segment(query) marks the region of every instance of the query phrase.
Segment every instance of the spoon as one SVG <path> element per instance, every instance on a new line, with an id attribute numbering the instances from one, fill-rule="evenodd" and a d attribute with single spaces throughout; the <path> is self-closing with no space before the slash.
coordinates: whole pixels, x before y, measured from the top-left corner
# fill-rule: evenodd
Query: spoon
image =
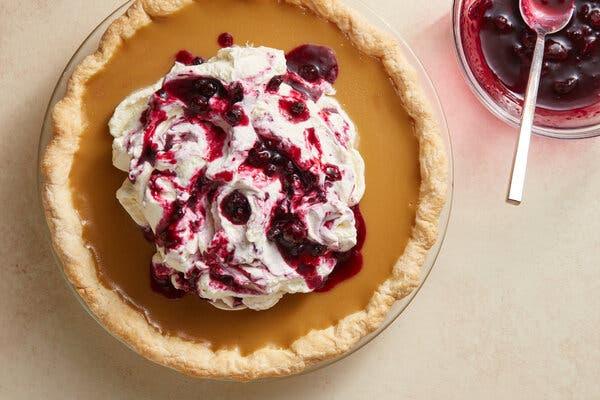
<path id="1" fill-rule="evenodd" d="M 520 0 L 519 3 L 521 15 L 528 26 L 535 31 L 537 35 L 535 48 L 531 65 L 527 88 L 522 111 L 520 131 L 513 167 L 508 200 L 516 204 L 520 204 L 522 200 L 527 160 L 534 117 L 543 59 L 546 35 L 558 32 L 566 26 L 572 17 L 575 7 L 574 0 Z"/>

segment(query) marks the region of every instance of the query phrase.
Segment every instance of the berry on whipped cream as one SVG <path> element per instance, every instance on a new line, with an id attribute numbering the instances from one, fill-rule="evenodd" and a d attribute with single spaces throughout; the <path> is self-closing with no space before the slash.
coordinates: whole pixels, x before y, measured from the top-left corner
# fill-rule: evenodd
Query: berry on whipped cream
<path id="1" fill-rule="evenodd" d="M 109 125 L 113 140 L 113 164 L 129 175 L 117 193 L 118 199 L 137 224 L 141 226 L 156 245 L 151 272 L 156 282 L 170 286 L 170 294 L 193 292 L 222 309 L 249 308 L 259 310 L 270 308 L 286 293 L 305 293 L 321 289 L 327 284 L 336 268 L 362 245 L 357 235 L 361 220 L 357 206 L 365 190 L 363 160 L 356 149 L 357 135 L 355 127 L 334 96 L 333 84 L 339 72 L 334 52 L 324 46 L 304 45 L 285 55 L 281 50 L 263 47 L 226 47 L 208 61 L 181 51 L 171 71 L 156 84 L 133 93 L 117 107 Z"/>

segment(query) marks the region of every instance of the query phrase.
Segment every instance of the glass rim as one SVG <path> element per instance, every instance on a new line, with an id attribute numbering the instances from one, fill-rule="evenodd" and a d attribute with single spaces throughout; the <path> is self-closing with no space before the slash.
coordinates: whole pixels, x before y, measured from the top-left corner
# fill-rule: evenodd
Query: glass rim
<path id="1" fill-rule="evenodd" d="M 461 73 L 471 91 L 475 94 L 478 100 L 496 117 L 510 126 L 516 128 L 520 127 L 520 118 L 512 114 L 498 104 L 481 85 L 473 73 L 471 68 L 467 61 L 463 45 L 460 24 L 464 0 L 453 0 L 452 25 L 454 47 L 456 56 L 459 62 Z M 534 123 L 532 132 L 538 135 L 558 139 L 582 139 L 600 136 L 600 123 L 570 128 L 556 128 L 538 125 Z"/>
<path id="2" fill-rule="evenodd" d="M 378 328 L 361 339 L 347 351 L 335 357 L 321 361 L 293 375 L 278 377 L 257 379 L 260 381 L 286 378 L 310 373 L 335 363 L 349 356 L 364 347 L 390 326 L 410 304 L 420 290 L 435 265 L 445 239 L 452 209 L 454 188 L 454 173 L 453 148 L 446 119 L 439 96 L 432 81 L 422 64 L 413 51 L 396 30 L 375 13 L 363 0 L 343 0 L 343 2 L 381 29 L 392 34 L 397 41 L 407 61 L 415 70 L 419 77 L 419 85 L 434 112 L 441 136 L 447 152 L 448 160 L 446 203 L 438 221 L 439 231 L 437 240 L 428 253 L 427 259 L 421 268 L 419 285 L 405 297 L 396 301 Z M 53 135 L 51 123 L 52 111 L 56 103 L 63 98 L 67 82 L 75 67 L 80 64 L 84 57 L 96 50 L 99 38 L 111 23 L 123 13 L 136 0 L 127 0 L 96 25 L 77 48 L 65 66 L 53 90 L 45 112 L 38 143 L 37 160 L 38 169 L 37 174 L 38 207 L 42 214 L 45 227 L 46 242 L 49 243 L 55 263 L 69 288 L 83 308 L 105 331 L 135 353 L 141 354 L 128 343 L 114 334 L 99 320 L 76 290 L 66 275 L 60 259 L 54 249 L 44 210 L 42 195 L 45 181 L 42 169 L 42 161 L 46 147 Z M 170 370 L 174 368 L 162 365 Z"/>

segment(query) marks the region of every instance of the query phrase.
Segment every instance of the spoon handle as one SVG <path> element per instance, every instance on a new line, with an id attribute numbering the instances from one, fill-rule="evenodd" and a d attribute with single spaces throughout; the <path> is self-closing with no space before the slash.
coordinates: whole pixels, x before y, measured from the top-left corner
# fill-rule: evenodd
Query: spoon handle
<path id="1" fill-rule="evenodd" d="M 530 71 L 528 83 L 523 107 L 519 137 L 513 167 L 508 200 L 518 203 L 522 201 L 525 176 L 527 164 L 527 160 L 535 112 L 538 91 L 544 53 L 545 35 L 538 33 Z"/>

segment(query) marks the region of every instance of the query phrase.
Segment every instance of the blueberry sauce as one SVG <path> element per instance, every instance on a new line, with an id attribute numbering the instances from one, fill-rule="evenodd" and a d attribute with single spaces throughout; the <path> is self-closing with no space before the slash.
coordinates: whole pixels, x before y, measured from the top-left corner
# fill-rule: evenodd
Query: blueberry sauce
<path id="1" fill-rule="evenodd" d="M 255 145 L 249 152 L 246 162 L 247 165 L 260 169 L 268 176 L 272 176 L 277 175 L 281 181 L 283 189 L 289 197 L 294 196 L 297 191 L 301 191 L 304 196 L 311 196 L 319 199 L 323 199 L 323 193 L 320 193 L 317 182 L 317 177 L 309 171 L 301 168 L 288 153 L 294 153 L 294 149 L 283 150 L 280 143 L 276 140 L 260 136 Z"/>
<path id="2" fill-rule="evenodd" d="M 337 78 L 339 69 L 336 56 L 333 50 L 329 47 L 317 45 L 307 44 L 298 47 L 286 54 L 287 66 L 288 70 L 297 74 L 309 82 L 314 82 L 321 78 L 333 84 Z"/>
<path id="3" fill-rule="evenodd" d="M 541 107 L 552 110 L 572 110 L 592 105 L 600 101 L 600 2 L 576 0 L 576 9 L 573 17 L 564 30 L 546 37 L 544 59 L 538 101 Z M 533 52 L 535 45 L 536 35 L 525 23 L 520 14 L 518 0 L 480 0 L 470 8 L 469 17 L 479 25 L 479 40 L 485 61 L 494 74 L 508 90 L 522 98 L 525 91 Z"/>
<path id="4" fill-rule="evenodd" d="M 183 290 L 180 290 L 174 287 L 171 281 L 171 270 L 161 265 L 151 265 L 150 272 L 150 281 L 151 289 L 155 292 L 160 294 L 169 299 L 177 299 L 182 297 L 187 293 Z M 161 273 L 164 269 L 165 273 Z"/>
<path id="5" fill-rule="evenodd" d="M 184 78 L 170 81 L 165 84 L 164 88 L 168 94 L 179 99 L 189 108 L 197 107 L 204 103 L 208 108 L 208 102 L 210 98 L 216 95 L 219 97 L 224 98 L 228 96 L 227 91 L 221 81 L 217 79 L 208 77 L 194 77 L 192 78 Z"/>
<path id="6" fill-rule="evenodd" d="M 205 128 L 206 134 L 206 139 L 208 143 L 207 161 L 213 161 L 223 155 L 223 149 L 227 135 L 225 131 L 220 127 L 213 124 L 207 121 L 203 121 L 202 124 Z"/>
<path id="7" fill-rule="evenodd" d="M 180 229 L 179 224 L 185 213 L 189 209 L 193 211 L 201 205 L 201 200 L 206 198 L 209 203 L 213 201 L 215 192 L 223 182 L 216 182 L 206 178 L 204 169 L 196 174 L 191 181 L 189 187 L 178 189 L 187 191 L 189 194 L 187 201 L 178 200 L 168 204 L 163 205 L 164 209 L 162 220 L 157 225 L 154 239 L 156 244 L 167 249 L 173 249 L 178 247 L 183 243 L 183 239 L 179 233 Z M 171 171 L 155 171 L 151 177 L 151 185 L 153 180 L 163 177 L 169 178 Z M 173 179 L 169 179 L 173 185 Z"/>
<path id="8" fill-rule="evenodd" d="M 305 104 L 301 101 L 295 100 L 279 99 L 279 107 L 282 114 L 290 121 L 294 123 L 298 123 L 306 121 L 310 118 L 310 114 L 308 109 Z"/>
<path id="9" fill-rule="evenodd" d="M 230 33 L 226 32 L 222 33 L 218 37 L 217 41 L 220 47 L 224 48 L 233 46 L 234 42 L 234 38 L 233 37 Z"/>
<path id="10" fill-rule="evenodd" d="M 318 153 L 319 157 L 322 156 L 322 149 L 321 144 L 316 135 L 315 130 L 312 126 L 311 128 L 307 128 L 304 132 L 305 137 L 307 141 Z"/>
<path id="11" fill-rule="evenodd" d="M 164 89 L 168 96 L 172 96 L 182 101 L 185 105 L 185 113 L 190 118 L 197 118 L 202 121 L 212 111 L 217 111 L 211 104 L 211 99 L 215 98 L 219 100 L 218 105 L 226 104 L 226 108 L 222 111 L 222 117 L 230 126 L 247 125 L 249 120 L 241 108 L 235 105 L 243 100 L 244 96 L 244 88 L 240 82 L 234 82 L 226 86 L 218 79 L 207 77 L 194 77 L 192 78 L 184 78 L 170 81 L 164 85 Z"/>
<path id="12" fill-rule="evenodd" d="M 357 231 L 359 236 L 357 245 L 347 253 L 333 253 L 324 246 L 307 239 L 308 232 L 306 227 L 299 216 L 290 211 L 290 205 L 293 197 L 301 193 L 303 197 L 311 198 L 315 202 L 321 202 L 325 201 L 324 195 L 316 182 L 316 176 L 310 172 L 299 167 L 293 160 L 281 147 L 280 143 L 271 139 L 261 138 L 249 153 L 246 163 L 251 166 L 261 169 L 268 176 L 278 176 L 287 197 L 273 209 L 267 237 L 276 244 L 280 252 L 289 264 L 295 268 L 297 272 L 303 276 L 308 286 L 312 289 L 319 289 L 326 282 L 318 274 L 316 269 L 319 264 L 319 258 L 329 253 L 337 259 L 335 278 L 328 279 L 329 284 L 322 291 L 331 289 L 338 283 L 355 275 L 362 268 L 362 256 L 360 252 L 365 235 L 364 221 L 357 205 L 354 209 Z M 328 179 L 332 181 L 341 179 L 341 175 L 336 166 L 325 166 Z"/>
<path id="13" fill-rule="evenodd" d="M 152 105 L 146 112 L 142 114 L 142 123 L 145 127 L 144 134 L 144 140 L 141 154 L 138 160 L 138 165 L 148 162 L 153 166 L 156 162 L 158 148 L 151 140 L 153 137 L 158 126 L 167 119 L 166 113 L 162 110 L 156 110 Z"/>
<path id="14" fill-rule="evenodd" d="M 344 253 L 340 253 L 336 255 L 338 261 L 334 269 L 321 287 L 316 290 L 318 292 L 325 292 L 330 290 L 340 283 L 354 276 L 360 272 L 363 264 L 362 249 L 366 239 L 366 225 L 359 207 L 358 205 L 353 208 L 357 233 L 357 243 L 355 247 L 349 251 Z"/>
<path id="15" fill-rule="evenodd" d="M 155 242 L 155 238 L 154 234 L 152 230 L 149 226 L 144 226 L 146 227 L 140 227 L 142 231 L 142 233 L 144 237 L 149 243 L 153 243 Z"/>
<path id="16" fill-rule="evenodd" d="M 163 217 L 156 228 L 155 239 L 156 244 L 167 249 L 173 249 L 178 247 L 183 243 L 183 238 L 178 233 L 178 224 L 185 214 L 185 204 L 174 202 L 170 207 L 166 209 Z"/>
<path id="17" fill-rule="evenodd" d="M 216 174 L 215 173 L 215 178 L 224 182 L 230 182 L 233 178 L 233 172 L 229 171 L 223 171 Z"/>

